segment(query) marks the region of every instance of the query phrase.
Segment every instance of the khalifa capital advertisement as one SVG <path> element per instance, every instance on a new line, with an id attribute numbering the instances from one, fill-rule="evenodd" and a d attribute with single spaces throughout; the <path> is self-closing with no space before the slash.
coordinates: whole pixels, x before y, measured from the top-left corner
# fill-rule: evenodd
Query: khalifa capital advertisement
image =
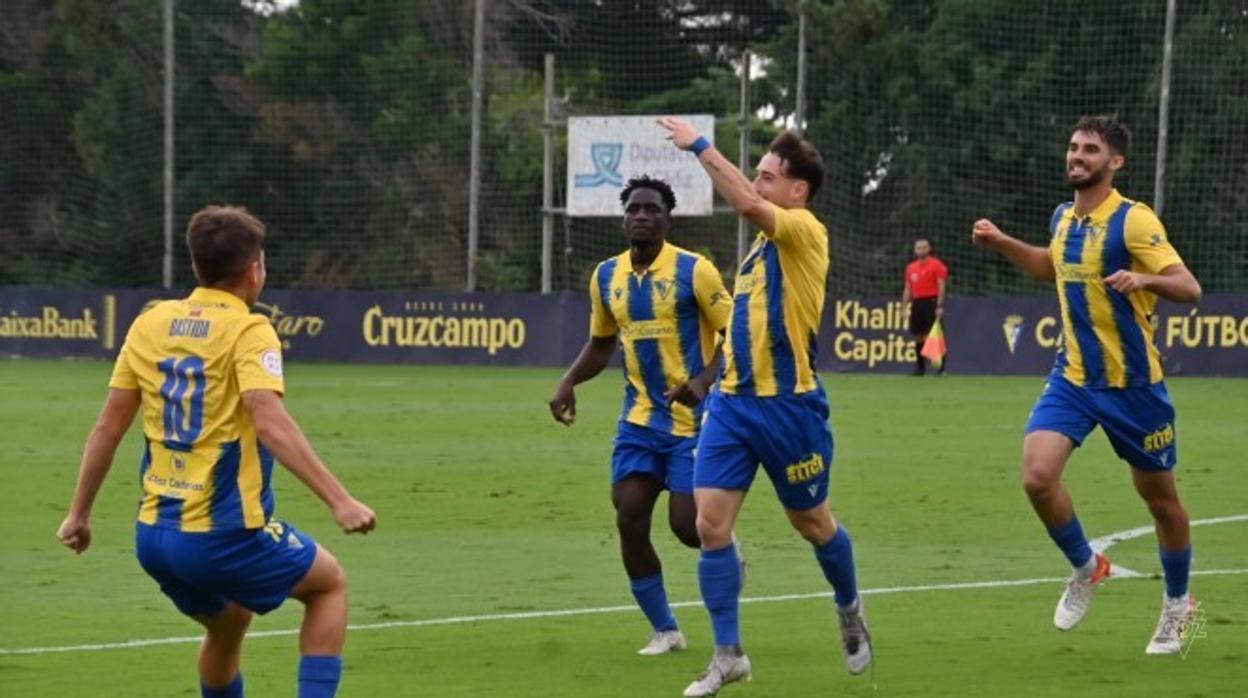
<path id="1" fill-rule="evenodd" d="M 953 297 L 947 300 L 944 326 L 948 349 L 948 369 L 951 373 L 1001 375 L 1041 375 L 1051 368 L 1063 332 L 1057 297 Z M 1166 375 L 1223 376 L 1248 376 L 1248 294 L 1207 294 L 1196 307 L 1161 302 L 1154 317 L 1155 338 Z M 900 302 L 894 298 L 829 299 L 820 338 L 820 367 L 837 371 L 906 372 L 914 368 L 915 352 Z"/>
<path id="2" fill-rule="evenodd" d="M 266 292 L 252 311 L 270 318 L 290 360 L 365 363 L 561 366 L 571 362 L 588 336 L 589 301 L 581 294 L 480 294 L 386 291 L 369 292 L 278 290 Z M 185 293 L 145 289 L 82 290 L 0 287 L 0 357 L 114 358 L 132 321 L 150 304 Z M 1043 375 L 1050 368 L 1061 337 L 1061 321 L 1055 297 L 950 297 L 945 317 L 949 372 L 956 374 Z M 1248 376 L 1248 294 L 1208 294 L 1197 307 L 1161 303 L 1154 319 L 1155 337 L 1167 375 Z M 828 298 L 818 346 L 818 366 L 823 371 L 901 373 L 913 368 L 915 351 L 899 301 L 892 297 Z"/>

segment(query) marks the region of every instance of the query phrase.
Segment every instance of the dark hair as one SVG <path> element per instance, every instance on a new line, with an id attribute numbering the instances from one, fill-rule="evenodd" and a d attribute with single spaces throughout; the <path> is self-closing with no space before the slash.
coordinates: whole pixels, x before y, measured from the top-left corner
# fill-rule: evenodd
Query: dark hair
<path id="1" fill-rule="evenodd" d="M 912 242 L 912 246 L 917 244 L 918 242 L 923 241 L 927 242 L 929 246 L 929 253 L 934 251 L 934 243 L 930 237 L 924 236 L 916 236 Z"/>
<path id="2" fill-rule="evenodd" d="M 809 186 L 808 201 L 813 198 L 822 185 L 825 172 L 822 156 L 814 146 L 794 131 L 786 131 L 779 134 L 769 146 L 769 151 L 779 157 L 785 167 L 787 176 L 805 181 Z"/>
<path id="3" fill-rule="evenodd" d="M 1086 115 L 1081 117 L 1071 129 L 1070 135 L 1081 132 L 1094 133 L 1102 138 L 1115 154 L 1125 155 L 1130 145 L 1132 136 L 1130 129 L 1113 115 Z"/>
<path id="4" fill-rule="evenodd" d="M 676 198 L 673 190 L 666 181 L 644 174 L 639 177 L 630 179 L 620 195 L 621 205 L 627 205 L 628 199 L 636 189 L 649 189 L 659 193 L 667 209 L 668 215 L 676 206 Z"/>
<path id="5" fill-rule="evenodd" d="M 209 286 L 236 279 L 245 271 L 247 266 L 258 257 L 263 248 L 265 237 L 265 225 L 243 207 L 229 206 L 207 206 L 193 215 L 187 227 L 186 236 L 187 245 L 200 283 Z"/>

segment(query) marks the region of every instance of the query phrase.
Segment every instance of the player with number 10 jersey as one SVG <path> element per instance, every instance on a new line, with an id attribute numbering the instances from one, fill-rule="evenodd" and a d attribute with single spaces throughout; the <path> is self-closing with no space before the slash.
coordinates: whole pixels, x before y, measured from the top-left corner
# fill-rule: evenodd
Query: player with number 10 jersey
<path id="1" fill-rule="evenodd" d="M 275 456 L 329 506 L 344 532 L 368 532 L 376 525 L 373 511 L 352 497 L 323 464 L 285 407 L 281 349 L 276 332 L 265 318 L 249 313 L 265 284 L 264 224 L 242 208 L 213 206 L 199 211 L 188 225 L 187 240 L 199 286 L 187 299 L 160 302 L 134 320 L 116 362 L 106 403 L 86 444 L 72 506 L 57 535 L 63 544 L 81 554 L 91 545 L 91 507 L 111 465 L 118 444 L 141 408 L 145 441 L 140 467 L 141 499 L 134 547 L 141 566 L 180 611 L 206 627 L 198 664 L 203 698 L 244 698 L 240 648 L 253 614 L 270 612 L 292 597 L 305 604 L 304 626 L 300 635 L 299 698 L 333 698 L 340 680 L 347 611 L 345 574 L 335 558 L 311 538 L 273 516 L 272 470 Z"/>
<path id="2" fill-rule="evenodd" d="M 187 532 L 215 532 L 264 527 L 275 510 L 271 482 L 273 458 L 258 439 L 251 414 L 242 404 L 242 392 L 262 389 L 284 394 L 280 340 L 271 324 L 263 316 L 251 314 L 244 301 L 231 293 L 199 287 L 188 298 L 162 302 L 138 317 L 129 332 L 114 369 L 110 387 L 139 390 L 143 401 L 143 428 L 147 443 L 140 469 L 143 494 L 137 519 L 144 524 Z"/>

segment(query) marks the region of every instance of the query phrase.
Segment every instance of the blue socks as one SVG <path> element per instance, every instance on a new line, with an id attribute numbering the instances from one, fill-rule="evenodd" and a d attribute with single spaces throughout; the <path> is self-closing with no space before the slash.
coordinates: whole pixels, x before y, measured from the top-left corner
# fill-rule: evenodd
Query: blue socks
<path id="1" fill-rule="evenodd" d="M 201 694 L 203 698 L 244 698 L 244 685 L 241 671 L 230 684 L 223 688 L 219 689 L 212 689 L 205 685 L 201 682 Z"/>
<path id="2" fill-rule="evenodd" d="M 1192 549 L 1190 545 L 1181 551 L 1170 551 L 1160 548 L 1160 558 L 1163 568 L 1167 596 L 1171 598 L 1179 598 L 1187 593 L 1192 555 Z"/>
<path id="3" fill-rule="evenodd" d="M 1086 538 L 1078 517 L 1074 516 L 1067 524 L 1048 529 L 1049 536 L 1067 557 L 1072 567 L 1077 569 L 1084 567 L 1093 556 L 1093 552 Z"/>
<path id="4" fill-rule="evenodd" d="M 699 583 L 704 603 L 711 617 L 716 646 L 738 646 L 740 642 L 738 607 L 741 579 L 740 561 L 734 546 L 730 544 L 718 550 L 702 550 L 698 566 Z"/>
<path id="5" fill-rule="evenodd" d="M 815 546 L 815 555 L 828 582 L 833 586 L 835 600 L 838 606 L 847 607 L 853 604 L 858 595 L 856 583 L 856 574 L 851 540 L 845 528 L 841 525 L 834 536 L 822 546 Z"/>
<path id="6" fill-rule="evenodd" d="M 338 656 L 323 656 L 307 655 L 300 658 L 298 674 L 298 698 L 333 698 L 337 690 L 341 675 L 342 667 L 342 659 Z"/>
<path id="7" fill-rule="evenodd" d="M 663 632 L 677 629 L 677 623 L 668 602 L 661 573 L 644 578 L 631 580 L 631 588 L 633 595 L 642 611 L 646 616 L 655 632 Z"/>

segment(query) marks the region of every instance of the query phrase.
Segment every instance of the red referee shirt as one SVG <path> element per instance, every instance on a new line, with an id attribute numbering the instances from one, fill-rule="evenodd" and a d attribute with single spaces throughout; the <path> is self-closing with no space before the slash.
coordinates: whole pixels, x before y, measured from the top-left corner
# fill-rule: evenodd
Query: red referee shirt
<path id="1" fill-rule="evenodd" d="M 906 283 L 910 289 L 912 299 L 918 299 L 933 298 L 939 296 L 939 287 L 938 280 L 948 279 L 948 269 L 942 262 L 930 254 L 925 260 L 917 260 L 910 263 L 906 271 Z"/>

